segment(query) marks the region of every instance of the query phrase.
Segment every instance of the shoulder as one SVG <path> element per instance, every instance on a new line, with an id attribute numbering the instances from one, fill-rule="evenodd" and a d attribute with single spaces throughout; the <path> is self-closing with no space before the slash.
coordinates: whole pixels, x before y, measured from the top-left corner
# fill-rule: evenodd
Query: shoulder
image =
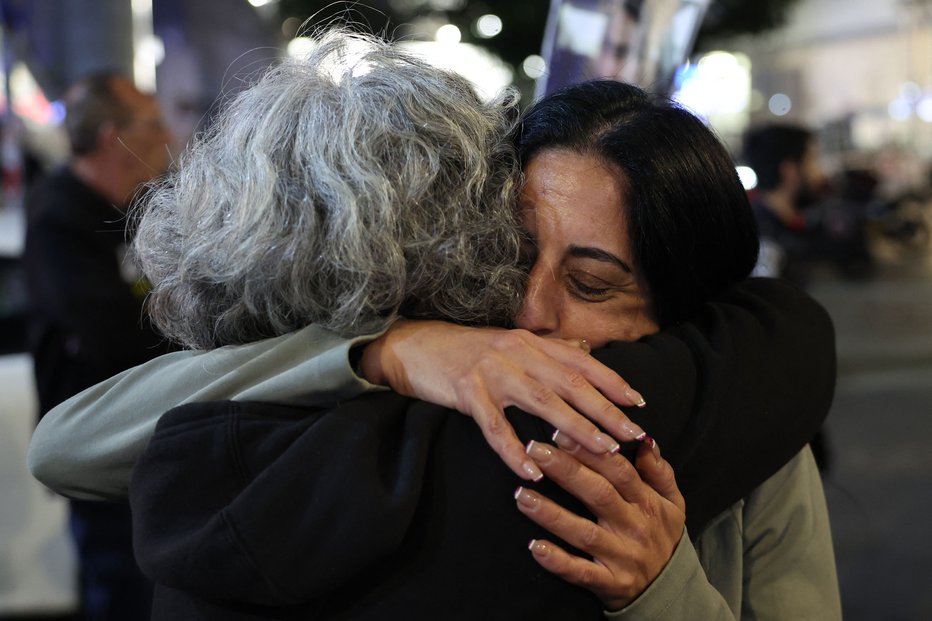
<path id="1" fill-rule="evenodd" d="M 305 448 L 312 447 L 315 454 L 328 454 L 338 459 L 342 451 L 367 446 L 377 446 L 388 438 L 398 438 L 401 434 L 409 441 L 420 436 L 426 441 L 435 434 L 436 429 L 446 417 L 437 416 L 438 405 L 422 404 L 392 392 L 367 393 L 333 407 L 318 407 L 257 401 L 215 401 L 187 403 L 171 409 L 160 418 L 146 454 L 174 454 L 175 448 L 184 447 L 184 458 L 179 461 L 176 453 L 173 462 L 183 461 L 189 467 L 210 463 L 225 451 L 225 458 L 249 462 L 253 471 L 271 464 L 306 460 Z"/>
<path id="2" fill-rule="evenodd" d="M 172 408 L 159 418 L 150 446 L 184 444 L 189 459 L 198 460 L 207 456 L 194 448 L 202 445 L 205 449 L 219 440 L 229 445 L 243 443 L 260 436 L 277 437 L 295 437 L 320 418 L 324 411 L 316 408 L 251 401 L 224 401 L 191 402 Z M 272 453 L 276 450 L 269 446 Z"/>
<path id="3" fill-rule="evenodd" d="M 720 296 L 717 300 L 723 303 L 735 305 L 757 311 L 767 309 L 775 309 L 788 316 L 798 315 L 802 318 L 818 320 L 823 328 L 831 328 L 831 319 L 824 307 L 799 285 L 785 279 L 769 277 L 750 277 L 737 284 Z"/>
<path id="4" fill-rule="evenodd" d="M 710 582 L 735 611 L 750 606 L 759 610 L 774 610 L 787 605 L 805 614 L 788 614 L 778 618 L 808 618 L 813 609 L 833 610 L 833 595 L 837 590 L 827 512 L 818 471 L 810 449 L 806 447 L 746 497 L 716 517 L 695 540 L 695 547 Z M 808 581 L 806 588 L 800 588 L 800 578 Z M 790 592 L 800 599 L 794 602 Z"/>
<path id="5" fill-rule="evenodd" d="M 789 529 L 799 517 L 810 513 L 809 507 L 819 508 L 825 504 L 820 475 L 811 450 L 807 445 L 776 472 L 742 499 L 715 517 L 695 540 L 701 557 L 722 556 L 713 553 L 713 549 L 726 544 L 729 548 L 730 558 L 734 560 L 744 553 L 734 547 L 735 542 L 744 539 L 745 545 L 765 532 L 773 534 Z"/>
<path id="6" fill-rule="evenodd" d="M 35 182 L 26 194 L 25 201 L 28 214 L 27 231 L 58 227 L 91 232 L 100 230 L 109 231 L 122 222 L 121 213 L 105 199 L 79 179 L 66 167 L 60 167 Z"/>
<path id="7" fill-rule="evenodd" d="M 816 503 L 824 504 L 824 494 L 819 471 L 810 447 L 807 445 L 779 470 L 751 493 L 745 500 L 744 514 L 747 522 L 753 524 L 755 520 L 770 523 L 784 523 L 798 515 L 798 508 Z"/>

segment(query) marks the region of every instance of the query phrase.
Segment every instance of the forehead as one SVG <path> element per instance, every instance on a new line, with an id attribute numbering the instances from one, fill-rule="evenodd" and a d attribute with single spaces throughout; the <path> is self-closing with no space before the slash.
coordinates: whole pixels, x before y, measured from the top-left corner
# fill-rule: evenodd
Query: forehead
<path id="1" fill-rule="evenodd" d="M 625 204 L 626 182 L 623 173 L 594 157 L 562 149 L 550 149 L 538 153 L 525 168 L 525 184 L 521 198 L 521 207 L 525 221 L 534 232 L 546 225 L 550 232 L 558 231 L 564 235 L 572 235 L 572 242 L 610 240 L 616 244 L 627 237 Z"/>

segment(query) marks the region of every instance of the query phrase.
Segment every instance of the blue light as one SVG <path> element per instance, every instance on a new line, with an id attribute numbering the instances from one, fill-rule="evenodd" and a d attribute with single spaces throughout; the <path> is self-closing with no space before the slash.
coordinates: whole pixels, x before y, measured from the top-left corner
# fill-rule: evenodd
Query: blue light
<path id="1" fill-rule="evenodd" d="M 64 104 L 60 101 L 55 101 L 50 103 L 50 108 L 51 112 L 49 118 L 49 122 L 54 125 L 59 125 L 64 121 L 66 114 L 66 110 Z"/>

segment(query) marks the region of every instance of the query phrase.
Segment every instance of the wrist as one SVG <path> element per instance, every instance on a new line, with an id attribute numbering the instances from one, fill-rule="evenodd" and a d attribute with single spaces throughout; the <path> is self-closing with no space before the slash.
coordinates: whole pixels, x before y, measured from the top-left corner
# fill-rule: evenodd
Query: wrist
<path id="1" fill-rule="evenodd" d="M 398 319 L 379 337 L 363 347 L 358 366 L 359 374 L 367 381 L 372 384 L 390 387 L 401 394 L 411 396 L 410 385 L 407 379 L 406 370 L 399 356 L 399 349 L 415 327 L 420 322 L 402 319 Z"/>
<path id="2" fill-rule="evenodd" d="M 371 384 L 387 386 L 388 382 L 382 365 L 382 359 L 387 333 L 370 342 L 355 348 L 351 351 L 350 362 L 355 372 Z"/>

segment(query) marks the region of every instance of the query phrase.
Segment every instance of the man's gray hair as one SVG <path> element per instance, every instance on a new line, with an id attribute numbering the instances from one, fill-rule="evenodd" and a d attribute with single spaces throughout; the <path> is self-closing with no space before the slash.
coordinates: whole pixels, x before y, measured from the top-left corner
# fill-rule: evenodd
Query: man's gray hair
<path id="1" fill-rule="evenodd" d="M 508 135 L 514 115 L 514 96 L 483 104 L 465 79 L 431 66 L 391 44 L 370 37 L 330 31 L 305 60 L 284 60 L 231 102 L 211 131 L 198 139 L 175 172 L 151 190 L 139 218 L 135 248 L 145 273 L 153 285 L 149 307 L 153 320 L 168 337 L 189 347 L 208 348 L 280 335 L 315 322 L 345 336 L 379 331 L 399 316 L 441 318 L 468 324 L 506 324 L 519 308 L 526 275 L 519 258 L 521 234 L 514 206 L 522 178 Z"/>

